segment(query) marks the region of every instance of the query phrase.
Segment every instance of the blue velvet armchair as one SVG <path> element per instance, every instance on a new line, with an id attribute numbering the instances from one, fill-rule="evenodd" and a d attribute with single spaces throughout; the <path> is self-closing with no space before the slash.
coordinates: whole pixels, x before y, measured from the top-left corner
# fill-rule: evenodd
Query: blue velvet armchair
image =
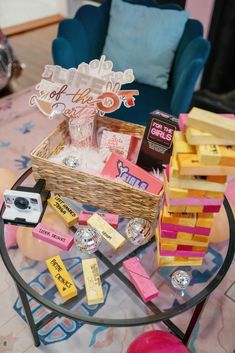
<path id="1" fill-rule="evenodd" d="M 186 24 L 185 29 L 177 49 L 172 67 L 168 84 L 168 89 L 163 89 L 136 82 L 124 86 L 126 89 L 131 88 L 139 89 L 140 95 L 136 97 L 135 106 L 127 110 L 123 105 L 119 110 L 109 115 L 124 120 L 145 125 L 150 111 L 159 109 L 177 116 L 182 112 L 187 112 L 190 105 L 195 85 L 201 71 L 208 57 L 210 49 L 210 43 L 202 37 L 203 33 L 203 29 L 201 24 L 198 20 L 189 19 Z M 54 63 L 65 68 L 77 67 L 82 62 L 88 62 L 101 56 L 107 33 L 109 21 L 109 13 L 111 4 L 111 0 L 106 0 L 98 7 L 90 5 L 85 5 L 80 8 L 73 19 L 65 19 L 59 24 L 58 35 L 54 40 L 52 46 L 52 52 Z M 181 9 L 178 5 L 174 4 L 160 5 L 154 0 L 129 0 L 128 2 L 147 6 L 180 11 Z"/>

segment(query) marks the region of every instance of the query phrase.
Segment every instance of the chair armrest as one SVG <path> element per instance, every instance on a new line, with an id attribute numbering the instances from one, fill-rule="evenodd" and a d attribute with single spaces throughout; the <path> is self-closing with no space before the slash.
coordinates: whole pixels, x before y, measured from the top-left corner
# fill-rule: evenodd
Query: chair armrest
<path id="1" fill-rule="evenodd" d="M 185 113 L 188 109 L 191 101 L 195 85 L 201 71 L 204 66 L 209 54 L 210 49 L 210 45 L 209 41 L 204 39 L 201 37 L 197 37 L 189 44 L 182 53 L 180 59 L 178 63 L 177 71 L 177 75 L 175 77 L 175 83 L 173 87 L 174 92 L 172 96 L 171 103 L 171 112 L 177 116 L 181 113 Z"/>
<path id="2" fill-rule="evenodd" d="M 60 52 L 56 52 L 55 53 L 55 49 L 58 49 L 58 45 L 53 44 L 52 48 L 53 52 L 54 63 L 59 65 L 56 59 L 60 61 L 62 60 L 67 67 L 77 67 L 82 61 L 89 62 L 89 50 L 86 32 L 81 22 L 80 22 L 75 19 L 64 19 L 59 25 L 58 34 L 58 38 L 65 40 L 60 42 Z M 63 56 L 63 50 L 62 43 L 65 44 L 64 50 L 70 51 L 72 53 L 73 59 L 66 64 L 65 60 L 59 57 L 59 53 Z M 55 42 L 56 44 L 56 39 Z"/>
<path id="3" fill-rule="evenodd" d="M 86 33 L 89 49 L 89 61 L 93 59 L 99 58 L 101 56 L 105 41 L 109 22 L 109 13 L 111 4 L 111 0 L 105 0 L 99 7 L 90 5 L 85 5 L 79 8 L 74 18 L 81 22 Z"/>
<path id="4" fill-rule="evenodd" d="M 175 86 L 178 79 L 179 73 L 177 73 L 181 70 L 180 63 L 181 57 L 183 54 L 186 48 L 195 38 L 204 36 L 203 35 L 203 28 L 201 22 L 197 20 L 191 19 L 189 19 L 186 24 L 185 27 L 184 32 L 181 39 L 176 52 L 173 65 L 171 77 L 172 85 Z"/>
<path id="5" fill-rule="evenodd" d="M 74 55 L 72 48 L 69 42 L 65 39 L 61 37 L 58 37 L 52 41 L 52 53 L 53 61 L 55 65 L 58 65 L 66 69 L 68 69 L 76 66 Z"/>

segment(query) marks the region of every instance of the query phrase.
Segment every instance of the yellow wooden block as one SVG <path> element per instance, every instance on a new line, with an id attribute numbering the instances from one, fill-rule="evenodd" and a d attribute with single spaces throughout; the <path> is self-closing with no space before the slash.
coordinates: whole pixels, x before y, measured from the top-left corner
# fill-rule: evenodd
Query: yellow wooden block
<path id="1" fill-rule="evenodd" d="M 208 144 L 223 145 L 235 145 L 235 141 L 234 139 L 230 140 L 225 137 L 226 138 L 222 138 L 212 134 L 208 132 L 203 132 L 199 130 L 192 128 L 187 128 L 185 133 L 187 141 L 190 145 L 199 145 L 203 144 L 204 145 Z"/>
<path id="2" fill-rule="evenodd" d="M 216 165 L 220 164 L 221 159 L 221 155 L 220 150 L 218 145 L 210 144 L 212 145 L 201 145 L 197 146 L 197 152 L 199 159 L 200 163 L 205 164 L 212 165 Z"/>
<path id="3" fill-rule="evenodd" d="M 231 146 L 219 146 L 219 150 L 221 155 L 220 164 L 220 165 L 229 166 L 234 166 L 235 164 L 235 151 L 233 147 Z"/>
<path id="4" fill-rule="evenodd" d="M 164 204 L 162 216 L 162 221 L 163 223 L 174 224 L 178 224 L 178 217 L 175 216 L 169 212 L 167 207 Z"/>
<path id="5" fill-rule="evenodd" d="M 186 140 L 184 132 L 180 131 L 174 131 L 173 138 L 173 143 L 175 144 L 177 142 L 183 141 L 185 142 Z"/>
<path id="6" fill-rule="evenodd" d="M 217 175 L 219 176 L 212 175 L 208 175 L 206 178 L 207 181 L 216 183 L 220 184 L 224 184 L 225 186 L 225 182 L 226 184 L 228 178 L 226 177 L 228 176 Z M 221 191 L 219 190 L 213 190 L 216 191 Z M 213 191 L 211 190 L 207 189 L 209 190 L 207 191 Z"/>
<path id="7" fill-rule="evenodd" d="M 171 155 L 170 164 L 170 175 L 171 173 L 170 177 L 178 177 L 179 175 L 179 168 L 177 158 L 176 158 L 172 156 Z"/>
<path id="8" fill-rule="evenodd" d="M 220 199 L 224 197 L 224 193 L 220 192 L 207 191 L 205 194 L 205 197 L 208 198 L 216 199 Z"/>
<path id="9" fill-rule="evenodd" d="M 158 259 L 158 266 L 198 266 L 202 265 L 203 259 L 204 258 L 193 258 L 179 257 L 159 256 Z"/>
<path id="10" fill-rule="evenodd" d="M 205 190 L 198 190 L 188 189 L 188 197 L 198 198 L 202 198 L 206 196 L 205 195 L 207 191 Z"/>
<path id="11" fill-rule="evenodd" d="M 177 239 L 187 240 L 191 241 L 193 238 L 193 234 L 189 233 L 182 232 L 178 232 L 177 235 Z"/>
<path id="12" fill-rule="evenodd" d="M 176 141 L 173 146 L 173 151 L 172 155 L 175 156 L 179 153 L 185 154 L 183 153 L 187 153 L 186 154 L 192 153 L 192 154 L 196 152 L 195 147 L 190 145 L 185 141 Z"/>
<path id="13" fill-rule="evenodd" d="M 193 241 L 197 241 L 202 242 L 207 244 L 209 242 L 209 238 L 208 236 L 204 236 L 199 234 L 194 234 L 193 237 Z"/>
<path id="14" fill-rule="evenodd" d="M 223 175 L 221 176 L 235 175 L 235 166 L 226 166 L 216 165 L 212 166 L 212 165 L 201 164 L 196 154 L 177 154 L 179 166 L 180 170 L 180 172 L 179 170 L 180 175 L 192 175 L 192 176 L 196 175 L 203 176 L 214 175 L 218 176 Z"/>
<path id="15" fill-rule="evenodd" d="M 182 176 L 177 178 L 173 177 L 172 176 L 171 171 L 170 173 L 170 177 L 169 186 L 172 187 L 183 188 L 187 189 L 204 190 L 220 192 L 225 192 L 225 191 L 227 187 L 227 182 L 222 183 L 213 181 L 210 181 L 209 177 L 207 177 L 207 180 L 202 179 L 198 177 L 192 176 Z M 218 180 L 220 180 L 218 175 Z"/>
<path id="16" fill-rule="evenodd" d="M 177 249 L 177 244 L 163 244 L 161 241 L 161 250 L 167 250 L 176 251 Z"/>
<path id="17" fill-rule="evenodd" d="M 87 223 L 98 231 L 102 236 L 114 249 L 114 250 L 118 250 L 124 243 L 125 242 L 125 238 L 110 225 L 100 216 L 96 213 L 95 212 L 87 221 Z"/>
<path id="18" fill-rule="evenodd" d="M 188 191 L 187 189 L 173 188 L 169 187 L 168 192 L 169 198 L 183 199 L 188 197 Z"/>
<path id="19" fill-rule="evenodd" d="M 53 210 L 61 217 L 68 227 L 70 227 L 77 223 L 78 221 L 78 216 L 74 210 L 65 202 L 61 199 L 59 195 L 55 195 L 47 200 L 48 203 Z"/>
<path id="20" fill-rule="evenodd" d="M 191 235 L 191 239 L 184 239 L 178 238 L 178 237 L 174 239 L 170 238 L 160 238 L 160 241 L 161 245 L 180 245 L 196 246 L 200 246 L 205 247 L 205 242 L 197 241 L 192 240 L 193 235 Z"/>
<path id="21" fill-rule="evenodd" d="M 197 214 L 191 213 L 186 213 L 182 215 L 179 219 L 179 220 L 178 224 L 181 225 L 193 227 L 195 226 L 197 220 L 196 215 Z"/>
<path id="22" fill-rule="evenodd" d="M 193 246 L 192 249 L 192 251 L 205 252 L 207 251 L 208 247 L 206 246 L 207 247 L 203 246 L 205 247 L 201 246 Z"/>
<path id="23" fill-rule="evenodd" d="M 185 212 L 186 208 L 186 206 L 183 206 L 179 205 L 181 206 L 177 206 L 173 205 L 175 206 L 170 205 L 169 207 L 168 205 L 168 211 L 173 213 L 177 212 L 175 213 L 183 212 L 181 213 Z"/>
<path id="24" fill-rule="evenodd" d="M 187 206 L 186 208 L 186 212 L 190 213 L 194 213 L 203 212 L 203 210 L 204 206 Z"/>
<path id="25" fill-rule="evenodd" d="M 49 271 L 61 296 L 65 301 L 74 297 L 77 295 L 77 289 L 74 284 L 72 280 L 70 275 L 64 265 L 59 255 L 46 260 L 46 264 Z"/>
<path id="26" fill-rule="evenodd" d="M 211 228 L 213 226 L 214 220 L 214 214 L 212 213 L 199 213 L 196 221 L 196 226 L 200 227 Z"/>
<path id="27" fill-rule="evenodd" d="M 102 285 L 100 277 L 98 264 L 96 258 L 90 258 L 88 259 L 83 259 L 82 262 L 83 273 L 86 291 L 87 301 L 88 305 L 90 305 L 99 304 L 104 302 L 104 298 Z"/>
<path id="28" fill-rule="evenodd" d="M 229 139 L 235 141 L 235 120 L 231 119 L 227 119 L 220 115 L 215 113 L 194 107 L 188 114 L 188 126 L 199 130 L 208 132 L 212 134 L 220 137 Z"/>

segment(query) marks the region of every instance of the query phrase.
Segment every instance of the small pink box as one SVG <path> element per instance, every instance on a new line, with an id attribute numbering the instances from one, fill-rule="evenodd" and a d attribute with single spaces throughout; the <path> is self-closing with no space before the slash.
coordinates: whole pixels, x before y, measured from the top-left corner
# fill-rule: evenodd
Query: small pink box
<path id="1" fill-rule="evenodd" d="M 113 179 L 117 179 L 139 189 L 147 191 L 154 194 L 159 194 L 163 187 L 163 183 L 158 178 L 154 177 L 144 170 L 126 159 L 122 156 L 115 153 L 112 153 L 105 166 L 101 173 L 101 175 L 105 177 L 109 177 Z"/>
<path id="2" fill-rule="evenodd" d="M 199 227 L 193 227 L 176 224 L 161 223 L 161 229 L 163 230 L 179 232 L 191 233 L 192 234 L 198 234 L 208 236 L 210 235 L 211 228 Z"/>
<path id="3" fill-rule="evenodd" d="M 161 250 L 160 248 L 160 256 L 165 256 L 182 257 L 204 257 L 206 253 L 204 252 L 199 251 L 177 250 L 173 251 L 169 250 Z"/>
<path id="4" fill-rule="evenodd" d="M 158 290 L 145 270 L 137 257 L 133 257 L 123 262 L 123 266 L 128 273 L 130 279 L 133 284 L 137 290 L 144 302 L 147 302 L 158 296 L 159 292 Z"/>
<path id="5" fill-rule="evenodd" d="M 34 237 L 43 241 L 47 242 L 64 250 L 69 250 L 72 246 L 74 242 L 74 237 L 68 234 L 65 234 L 58 231 L 48 226 L 41 223 L 37 223 L 39 224 L 33 229 L 32 233 Z"/>
<path id="6" fill-rule="evenodd" d="M 79 224 L 84 225 L 88 224 L 87 223 L 87 220 L 95 213 L 97 213 L 108 223 L 113 227 L 116 228 L 118 227 L 119 220 L 119 216 L 114 214 L 108 213 L 107 214 L 96 212 L 81 211 L 79 215 Z"/>

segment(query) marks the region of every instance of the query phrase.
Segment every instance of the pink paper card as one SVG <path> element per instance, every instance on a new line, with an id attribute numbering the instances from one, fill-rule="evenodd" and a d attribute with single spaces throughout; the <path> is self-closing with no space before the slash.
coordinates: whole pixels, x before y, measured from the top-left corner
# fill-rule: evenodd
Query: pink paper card
<path id="1" fill-rule="evenodd" d="M 100 145 L 100 149 L 99 150 L 105 161 L 109 158 L 112 152 L 115 152 L 119 154 L 125 156 L 123 157 L 128 158 L 129 151 L 132 139 L 131 135 L 124 134 L 111 131 L 104 130 L 102 134 Z"/>
<path id="2" fill-rule="evenodd" d="M 159 293 L 158 289 L 156 287 L 143 267 L 137 257 L 133 257 L 123 262 L 123 266 L 127 272 L 131 281 L 137 290 L 144 302 L 148 302 L 149 301 L 156 297 Z"/>
<path id="3" fill-rule="evenodd" d="M 161 223 L 161 229 L 163 230 L 179 232 L 191 233 L 192 234 L 198 234 L 208 236 L 210 235 L 211 228 L 199 227 L 193 227 L 176 224 Z"/>
<path id="4" fill-rule="evenodd" d="M 69 250 L 72 246 L 74 242 L 74 237 L 68 234 L 65 234 L 58 231 L 48 226 L 41 223 L 37 223 L 39 224 L 33 229 L 32 233 L 34 237 L 58 247 L 64 250 Z"/>
<path id="5" fill-rule="evenodd" d="M 162 189 L 163 185 L 162 181 L 158 178 L 154 177 L 147 172 L 141 168 L 137 166 L 123 157 L 115 153 L 112 153 L 105 166 L 101 173 L 102 176 L 120 180 L 130 185 L 139 189 L 147 191 L 154 194 L 159 194 Z"/>

